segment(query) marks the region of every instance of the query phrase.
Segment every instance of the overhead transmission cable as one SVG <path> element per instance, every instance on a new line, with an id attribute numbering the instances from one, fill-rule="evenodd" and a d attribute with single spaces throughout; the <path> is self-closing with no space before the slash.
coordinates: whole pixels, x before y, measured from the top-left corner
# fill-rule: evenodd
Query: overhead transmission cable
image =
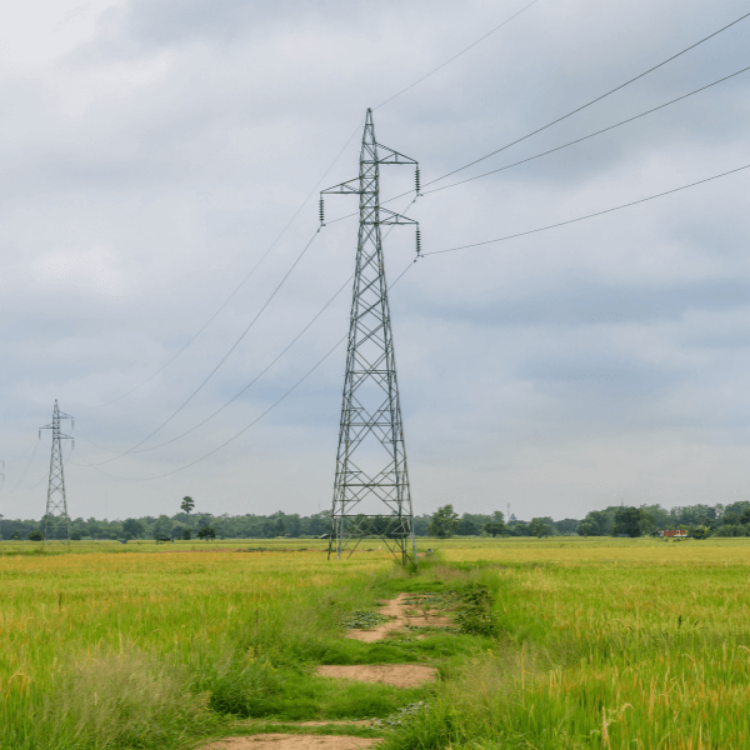
<path id="1" fill-rule="evenodd" d="M 742 171 L 750 168 L 750 163 L 743 166 L 682 186 L 630 202 L 575 218 L 526 231 L 488 240 L 450 248 L 422 253 L 423 256 L 436 255 L 463 250 L 506 241 L 553 229 L 618 211 L 701 185 Z"/>
<path id="2" fill-rule="evenodd" d="M 323 180 L 335 165 L 360 129 L 361 121 L 347 140 L 342 148 L 284 227 L 261 257 L 236 287 L 205 323 L 201 327 L 181 348 L 160 367 L 137 385 L 114 399 L 90 407 L 78 406 L 79 409 L 91 409 L 98 408 L 112 404 L 130 395 L 151 381 L 177 359 L 203 332 L 226 307 L 251 277 L 282 238 L 313 195 L 315 194 Z M 374 110 L 384 106 L 433 75 L 476 46 L 509 23 L 540 0 L 534 0 L 530 3 L 453 56 L 376 106 Z"/>
<path id="3" fill-rule="evenodd" d="M 186 436 L 204 425 L 227 408 L 250 388 L 265 374 L 298 342 L 347 287 L 354 277 L 352 273 L 333 295 L 304 327 L 280 353 L 252 380 L 218 409 L 195 425 L 182 433 L 158 445 L 133 451 L 135 453 L 149 452 L 170 444 Z M 405 213 L 416 200 L 416 196 L 400 213 Z M 394 225 L 385 233 L 384 240 L 393 231 Z"/>
<path id="4" fill-rule="evenodd" d="M 348 286 L 354 277 L 353 273 L 326 303 L 287 346 L 264 368 L 246 385 L 229 400 L 218 409 L 192 427 L 178 435 L 157 445 L 132 451 L 134 453 L 140 453 L 152 451 L 163 447 L 177 441 L 198 429 L 222 412 L 232 404 L 250 388 L 278 362 L 304 335 Z"/>
<path id="5" fill-rule="evenodd" d="M 444 186 L 422 191 L 425 195 L 445 190 L 492 175 L 535 160 L 559 151 L 597 136 L 644 117 L 678 102 L 686 99 L 737 76 L 750 70 L 750 66 L 742 69 L 676 98 L 614 124 L 564 144 L 510 164 Z"/>
<path id="6" fill-rule="evenodd" d="M 517 17 L 536 4 L 539 0 L 532 0 L 532 2 L 525 6 L 498 25 L 444 62 L 433 69 L 429 72 L 385 100 L 373 108 L 373 111 L 379 109 L 411 89 L 418 85 L 431 76 L 454 61 L 498 31 Z"/>
<path id="7" fill-rule="evenodd" d="M 113 475 L 98 468 L 99 464 L 76 464 L 91 468 L 110 477 L 126 481 L 150 481 L 171 476 L 187 469 L 205 460 L 220 451 L 240 437 L 271 412 L 289 396 L 329 358 L 348 338 L 348 333 L 335 343 L 333 347 L 320 359 L 298 380 L 263 412 L 243 428 L 214 449 L 189 463 L 171 471 L 150 477 L 120 477 Z M 410 262 L 389 287 L 393 288 L 413 266 L 413 262 Z"/>
<path id="8" fill-rule="evenodd" d="M 298 342 L 347 287 L 354 277 L 352 273 L 333 295 L 304 327 L 280 353 L 254 378 L 230 399 L 207 417 L 189 429 L 174 437 L 155 446 L 130 451 L 136 453 L 149 452 L 170 444 L 186 436 L 204 425 L 227 408 L 250 388 L 265 374 Z M 415 196 L 401 213 L 407 211 L 416 200 Z M 393 226 L 384 234 L 384 240 L 394 230 Z M 96 447 L 101 448 L 98 444 L 86 438 L 82 438 Z"/>
<path id="9" fill-rule="evenodd" d="M 225 354 L 204 379 L 169 417 L 144 438 L 130 448 L 113 457 L 100 462 L 96 465 L 103 465 L 116 460 L 134 451 L 156 434 L 174 419 L 193 399 L 216 373 L 236 349 L 258 320 L 291 275 L 319 233 L 321 228 L 318 228 L 296 258 L 290 267 L 251 321 Z"/>
<path id="10" fill-rule="evenodd" d="M 188 348 L 227 306 L 238 293 L 276 246 L 291 226 L 310 199 L 316 192 L 327 175 L 335 165 L 360 129 L 361 121 L 315 185 L 271 244 L 251 269 L 230 294 L 211 316 L 195 334 L 169 359 L 158 369 L 132 389 L 113 399 L 91 407 L 78 406 L 77 409 L 94 409 L 112 404 L 128 396 L 138 390 L 152 380 L 164 370 Z"/>
<path id="11" fill-rule="evenodd" d="M 6 493 L 0 493 L 0 498 L 5 499 L 13 495 L 18 489 L 23 481 L 34 458 L 37 452 L 40 441 L 36 438 L 33 445 L 31 456 L 25 466 L 18 481 L 10 491 Z"/>
<path id="12" fill-rule="evenodd" d="M 421 191 L 421 195 L 426 195 L 450 189 L 530 162 L 572 146 L 630 123 L 695 95 L 749 71 L 750 66 L 748 66 L 664 103 L 589 134 L 515 162 L 503 166 L 441 187 Z M 327 220 L 327 224 L 333 224 L 357 216 L 357 211 L 334 219 Z M 386 204 L 412 193 L 413 189 L 383 200 L 381 204 Z M 434 180 L 424 185 L 432 184 L 438 180 Z"/>
<path id="13" fill-rule="evenodd" d="M 424 188 L 477 164 L 554 126 L 630 85 L 687 53 L 746 19 L 750 16 L 749 12 L 703 38 L 643 72 L 569 112 L 517 139 L 493 151 L 447 173 L 424 184 Z"/>

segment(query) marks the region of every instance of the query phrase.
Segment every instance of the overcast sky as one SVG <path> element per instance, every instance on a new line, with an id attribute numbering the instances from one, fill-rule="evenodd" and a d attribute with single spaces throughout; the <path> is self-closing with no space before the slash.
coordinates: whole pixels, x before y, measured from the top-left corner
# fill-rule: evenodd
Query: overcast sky
<path id="1" fill-rule="evenodd" d="M 182 471 L 255 421 L 346 334 L 351 291 L 348 286 L 289 351 L 234 403 L 206 424 L 165 447 L 123 455 L 160 426 L 204 380 L 260 310 L 318 227 L 316 190 L 356 176 L 361 122 L 373 106 L 377 140 L 420 161 L 423 184 L 503 146 L 623 83 L 748 12 L 747 2 L 543 0 L 399 97 L 387 101 L 527 5 L 530 0 L 396 1 L 301 0 L 32 0 L 0 9 L 0 332 L 0 459 L 6 460 L 0 510 L 7 518 L 43 516 L 51 435 L 36 430 L 50 421 L 54 400 L 75 419 L 75 449 L 65 461 L 70 515 L 116 518 L 176 512 L 184 494 L 211 513 L 315 512 L 330 508 L 345 356 L 340 346 L 295 391 L 228 446 Z M 411 269 L 392 290 L 391 304 L 415 514 L 452 502 L 460 513 L 511 509 L 518 517 L 577 517 L 610 504 L 729 502 L 750 498 L 750 170 L 619 212 L 506 242 L 414 260 L 413 230 L 397 227 L 384 242 L 389 279 Z M 749 164 L 750 71 L 630 124 L 546 157 L 418 200 L 407 213 L 420 221 L 424 253 L 513 234 L 610 208 Z M 313 318 L 353 273 L 357 224 L 350 218 L 324 228 L 237 349 L 185 409 L 137 450 L 159 446 L 204 420 L 255 378 Z M 750 18 L 590 108 L 460 174 L 464 178 L 517 161 L 623 120 L 750 65 Z M 291 224 L 241 289 L 186 350 L 153 377 L 211 318 L 293 219 Z M 411 188 L 412 172 L 383 167 L 383 197 Z M 355 198 L 328 198 L 328 219 L 355 211 Z M 390 205 L 404 211 L 410 197 Z"/>

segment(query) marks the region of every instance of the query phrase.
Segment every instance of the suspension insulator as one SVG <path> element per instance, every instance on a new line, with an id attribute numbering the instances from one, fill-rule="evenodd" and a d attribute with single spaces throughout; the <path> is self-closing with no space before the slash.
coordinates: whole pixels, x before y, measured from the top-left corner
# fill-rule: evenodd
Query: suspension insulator
<path id="1" fill-rule="evenodd" d="M 416 232 L 416 248 L 418 257 L 421 253 L 421 238 L 420 231 L 417 227 Z"/>
<path id="2" fill-rule="evenodd" d="M 415 181 L 416 193 L 418 196 L 420 195 L 421 187 L 420 172 L 419 167 L 416 167 L 415 176 Z"/>
<path id="3" fill-rule="evenodd" d="M 321 196 L 319 207 L 320 223 L 324 225 L 324 200 Z"/>

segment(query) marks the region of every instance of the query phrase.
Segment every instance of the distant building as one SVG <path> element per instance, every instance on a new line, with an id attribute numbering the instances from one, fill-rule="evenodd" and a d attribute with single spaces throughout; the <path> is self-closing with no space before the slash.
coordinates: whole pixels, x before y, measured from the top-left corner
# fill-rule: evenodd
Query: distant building
<path id="1" fill-rule="evenodd" d="M 658 533 L 661 538 L 687 538 L 688 534 L 687 530 L 666 530 L 660 529 Z"/>

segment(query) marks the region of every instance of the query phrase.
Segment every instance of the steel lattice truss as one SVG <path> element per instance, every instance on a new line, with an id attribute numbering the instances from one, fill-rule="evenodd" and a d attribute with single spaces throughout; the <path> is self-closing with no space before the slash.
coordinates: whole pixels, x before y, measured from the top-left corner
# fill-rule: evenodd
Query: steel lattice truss
<path id="1" fill-rule="evenodd" d="M 65 487 L 63 461 L 61 445 L 62 440 L 74 439 L 61 433 L 60 423 L 62 419 L 74 419 L 70 416 L 61 412 L 55 399 L 52 422 L 41 429 L 52 429 L 52 445 L 46 509 L 44 520 L 44 543 L 46 543 L 51 519 L 58 518 L 65 523 L 67 541 L 70 543 L 70 520 L 68 514 Z"/>
<path id="2" fill-rule="evenodd" d="M 350 555 L 366 535 L 378 535 L 400 561 L 417 563 L 413 524 L 413 515 L 396 370 L 381 234 L 382 225 L 418 224 L 412 220 L 381 207 L 379 189 L 379 166 L 384 164 L 417 165 L 417 161 L 376 143 L 371 109 L 367 111 L 361 150 L 359 177 L 326 190 L 322 194 L 359 194 L 360 219 L 344 389 L 335 477 L 329 557 L 334 553 L 339 557 L 347 550 Z"/>

